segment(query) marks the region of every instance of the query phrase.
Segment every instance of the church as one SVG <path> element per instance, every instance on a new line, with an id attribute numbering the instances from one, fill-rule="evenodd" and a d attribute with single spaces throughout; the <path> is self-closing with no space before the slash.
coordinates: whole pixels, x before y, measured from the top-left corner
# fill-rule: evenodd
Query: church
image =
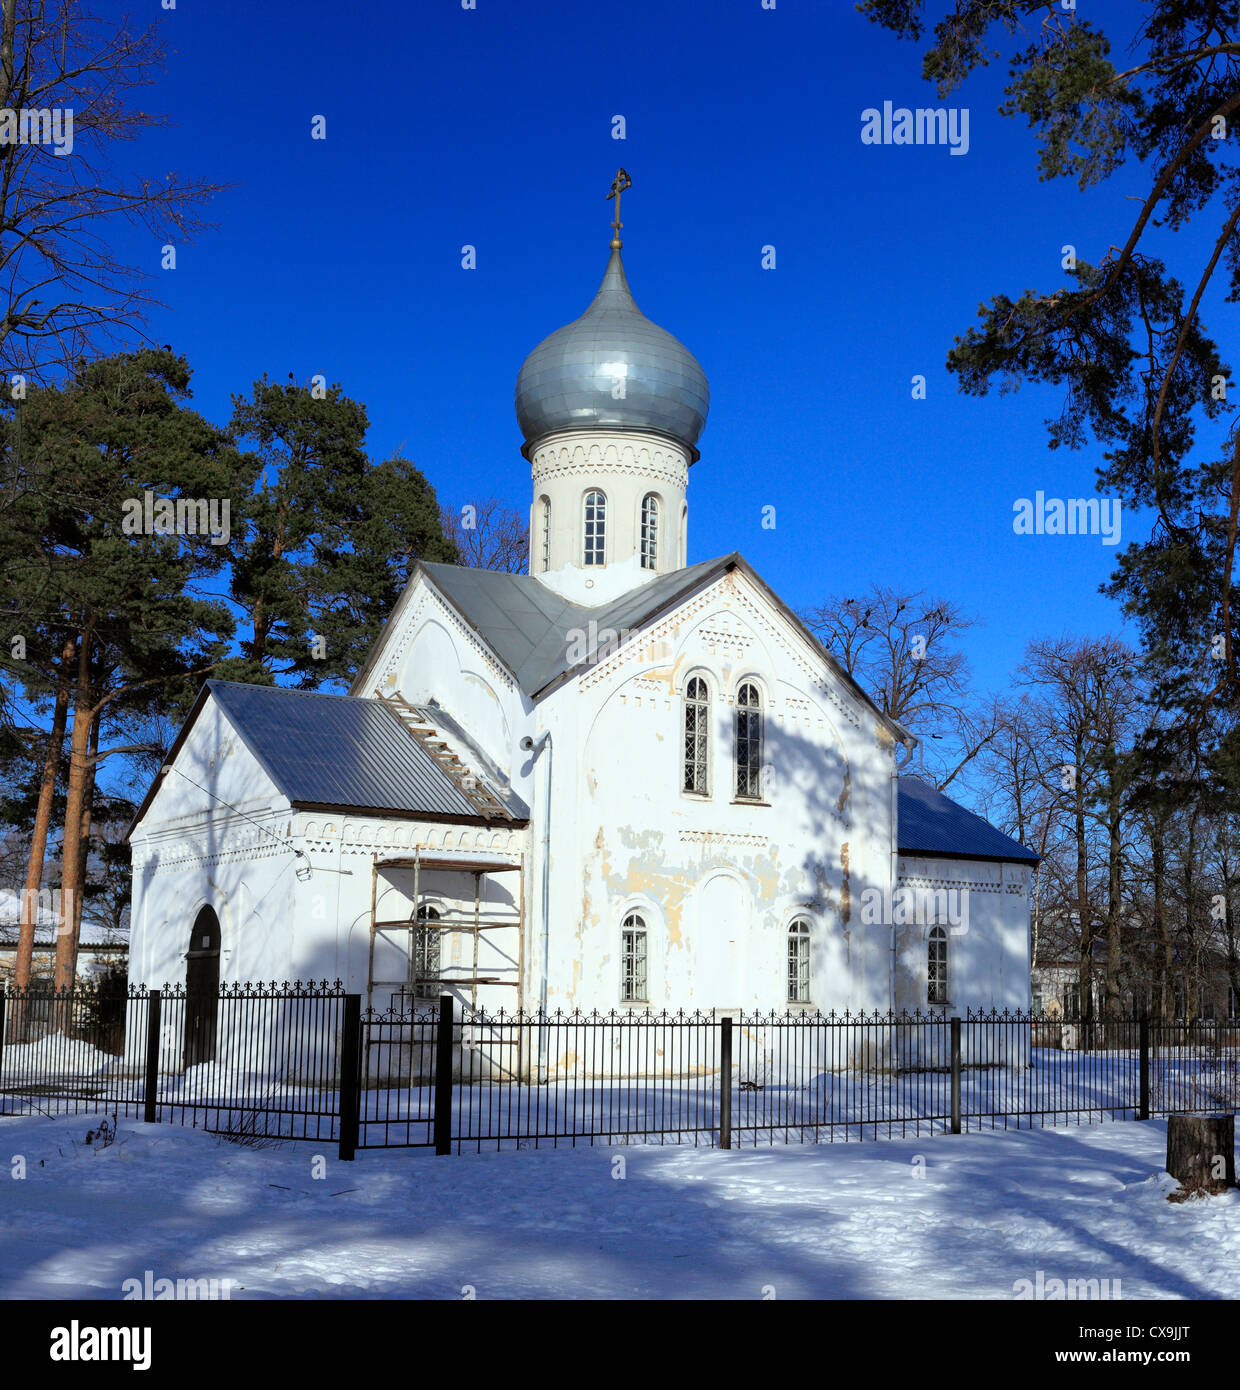
<path id="1" fill-rule="evenodd" d="M 621 258 L 620 173 L 606 273 L 585 313 L 538 344 L 519 369 L 515 405 L 532 482 L 528 575 L 420 562 L 346 696 L 208 680 L 132 823 L 131 982 L 184 984 L 200 997 L 217 983 L 338 979 L 376 1011 L 452 996 L 457 1010 L 697 1010 L 714 1017 L 743 1011 L 1028 1008 L 1030 900 L 1036 855 L 921 781 L 903 774 L 917 739 L 876 705 L 737 552 L 689 564 L 687 491 L 710 406 L 708 380 L 691 351 L 638 310 Z"/>

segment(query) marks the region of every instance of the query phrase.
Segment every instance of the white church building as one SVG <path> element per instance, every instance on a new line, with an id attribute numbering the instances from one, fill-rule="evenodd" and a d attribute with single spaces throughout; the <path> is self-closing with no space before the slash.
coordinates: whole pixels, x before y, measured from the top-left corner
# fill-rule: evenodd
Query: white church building
<path id="1" fill-rule="evenodd" d="M 208 681 L 130 828 L 133 865 L 131 980 L 152 985 L 338 979 L 376 1010 L 450 993 L 462 1009 L 842 1010 L 1028 1008 L 1030 892 L 1036 856 L 922 782 L 901 774 L 917 740 L 879 709 L 738 553 L 688 564 L 688 485 L 710 404 L 706 375 L 688 349 L 637 309 L 614 238 L 602 285 L 583 315 L 537 345 L 518 374 L 515 405 L 533 478 L 528 575 L 420 563 L 347 696 Z"/>

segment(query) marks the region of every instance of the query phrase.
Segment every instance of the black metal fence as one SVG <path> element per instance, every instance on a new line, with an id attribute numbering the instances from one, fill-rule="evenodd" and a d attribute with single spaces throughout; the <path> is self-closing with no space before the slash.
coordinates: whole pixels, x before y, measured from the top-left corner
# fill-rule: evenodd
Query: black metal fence
<path id="1" fill-rule="evenodd" d="M 169 1121 L 254 1140 L 285 1138 L 336 1141 L 339 1135 L 339 1065 L 346 997 L 339 983 L 230 984 L 207 997 L 173 986 L 154 991 L 132 986 L 119 995 L 80 984 L 65 992 L 39 986 L 0 995 L 0 1114 L 116 1113 L 150 1122 Z"/>
<path id="2" fill-rule="evenodd" d="M 937 1013 L 672 1015 L 630 1011 L 588 1014 L 458 1013 L 451 998 L 372 1012 L 336 983 L 226 986 L 208 999 L 175 987 L 107 996 L 81 987 L 62 995 L 40 988 L 0 997 L 0 1114 L 104 1112 L 190 1125 L 253 1142 L 288 1139 L 335 1143 L 347 1159 L 359 1148 L 422 1147 L 438 1152 L 590 1144 L 670 1143 L 733 1147 L 789 1142 L 851 1141 L 1130 1118 L 1240 1106 L 1240 1030 L 1233 1025 L 1117 1019 L 1080 1026 L 1004 1011 L 949 1018 Z"/>

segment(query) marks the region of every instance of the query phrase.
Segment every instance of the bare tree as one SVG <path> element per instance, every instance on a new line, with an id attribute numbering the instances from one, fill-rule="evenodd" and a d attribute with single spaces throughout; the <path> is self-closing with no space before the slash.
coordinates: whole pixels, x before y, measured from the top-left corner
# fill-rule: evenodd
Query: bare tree
<path id="1" fill-rule="evenodd" d="M 444 536 L 456 546 L 460 565 L 517 574 L 525 572 L 527 567 L 529 538 L 528 525 L 523 515 L 508 504 L 498 499 L 489 498 L 479 502 L 466 504 L 457 510 L 447 507 L 441 509 L 441 523 Z"/>
<path id="2" fill-rule="evenodd" d="M 942 790 L 958 776 L 998 734 L 1001 718 L 994 702 L 975 708 L 969 706 L 967 661 L 956 643 L 973 621 L 949 601 L 875 585 L 864 598 L 833 597 L 801 614 L 806 624 L 884 711 L 922 738 L 919 771 Z M 932 749 L 931 767 L 924 766 L 928 739 L 943 739 L 943 750 Z"/>
<path id="3" fill-rule="evenodd" d="M 128 20 L 102 20 L 77 0 L 0 0 L 0 121 L 4 126 L 0 155 L 0 368 L 41 381 L 80 356 L 115 345 L 143 321 L 146 310 L 156 302 L 148 290 L 152 273 L 121 260 L 107 236 L 119 221 L 144 229 L 151 237 L 151 270 L 201 230 L 200 206 L 223 186 L 165 174 L 140 178 L 119 171 L 115 154 L 121 144 L 166 121 L 134 104 L 135 93 L 155 82 L 163 70 L 165 51 L 155 26 L 131 30 Z"/>
<path id="4" fill-rule="evenodd" d="M 1069 830 L 1073 860 L 1070 910 L 1065 902 L 1065 916 L 1074 917 L 1079 938 L 1081 1018 L 1088 1023 L 1092 1018 L 1092 955 L 1096 926 L 1104 925 L 1107 948 L 1107 1011 L 1118 1011 L 1121 989 L 1122 933 L 1125 917 L 1122 887 L 1125 858 L 1124 830 L 1129 809 L 1133 745 L 1143 724 L 1143 691 L 1134 671 L 1135 654 L 1114 637 L 1078 640 L 1067 637 L 1031 643 L 1021 675 L 1022 683 L 1040 695 L 1028 703 L 1034 738 L 1043 745 L 1044 788 L 1055 796 Z"/>

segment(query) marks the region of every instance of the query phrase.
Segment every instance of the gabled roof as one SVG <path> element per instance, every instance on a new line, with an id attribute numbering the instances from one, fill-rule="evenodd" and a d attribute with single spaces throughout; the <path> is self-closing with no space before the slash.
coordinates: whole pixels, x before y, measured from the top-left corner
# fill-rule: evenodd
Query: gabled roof
<path id="1" fill-rule="evenodd" d="M 292 806 L 365 810 L 372 813 L 480 822 L 478 810 L 382 700 L 212 680 L 205 684 L 166 761 L 172 762 L 208 697 L 214 697 L 252 755 Z M 528 806 L 509 789 L 502 798 L 516 821 L 528 820 Z M 130 826 L 131 834 L 144 814 L 158 786 L 156 780 Z M 425 710 L 443 715 L 435 706 Z"/>
<path id="2" fill-rule="evenodd" d="M 898 852 L 902 854 L 923 854 L 966 859 L 1037 863 L 1040 857 L 917 777 L 903 776 L 898 779 Z"/>
<path id="3" fill-rule="evenodd" d="M 597 634 L 641 631 L 703 585 L 731 570 L 740 570 L 798 632 L 816 657 L 831 669 L 844 687 L 903 743 L 915 744 L 915 740 L 877 705 L 739 554 L 735 552 L 651 579 L 609 602 L 589 608 L 561 597 L 536 577 L 422 561 L 416 567 L 507 668 L 524 693 L 534 700 L 592 662 L 590 653 L 576 662 L 570 658 L 584 643 L 573 634 Z M 384 641 L 382 635 L 351 688 L 359 691 L 373 671 Z M 388 622 L 389 628 L 398 621 L 404 604 L 417 586 L 411 581 Z"/>
<path id="4" fill-rule="evenodd" d="M 711 574 L 718 561 L 709 561 L 681 570 L 671 571 L 595 608 L 565 600 L 535 577 L 428 562 L 422 565 L 431 581 L 502 660 L 528 695 L 537 696 L 572 668 L 569 655 L 575 645 L 572 633 L 587 634 L 593 621 L 596 633 L 609 629 L 616 633 L 637 629 Z"/>

